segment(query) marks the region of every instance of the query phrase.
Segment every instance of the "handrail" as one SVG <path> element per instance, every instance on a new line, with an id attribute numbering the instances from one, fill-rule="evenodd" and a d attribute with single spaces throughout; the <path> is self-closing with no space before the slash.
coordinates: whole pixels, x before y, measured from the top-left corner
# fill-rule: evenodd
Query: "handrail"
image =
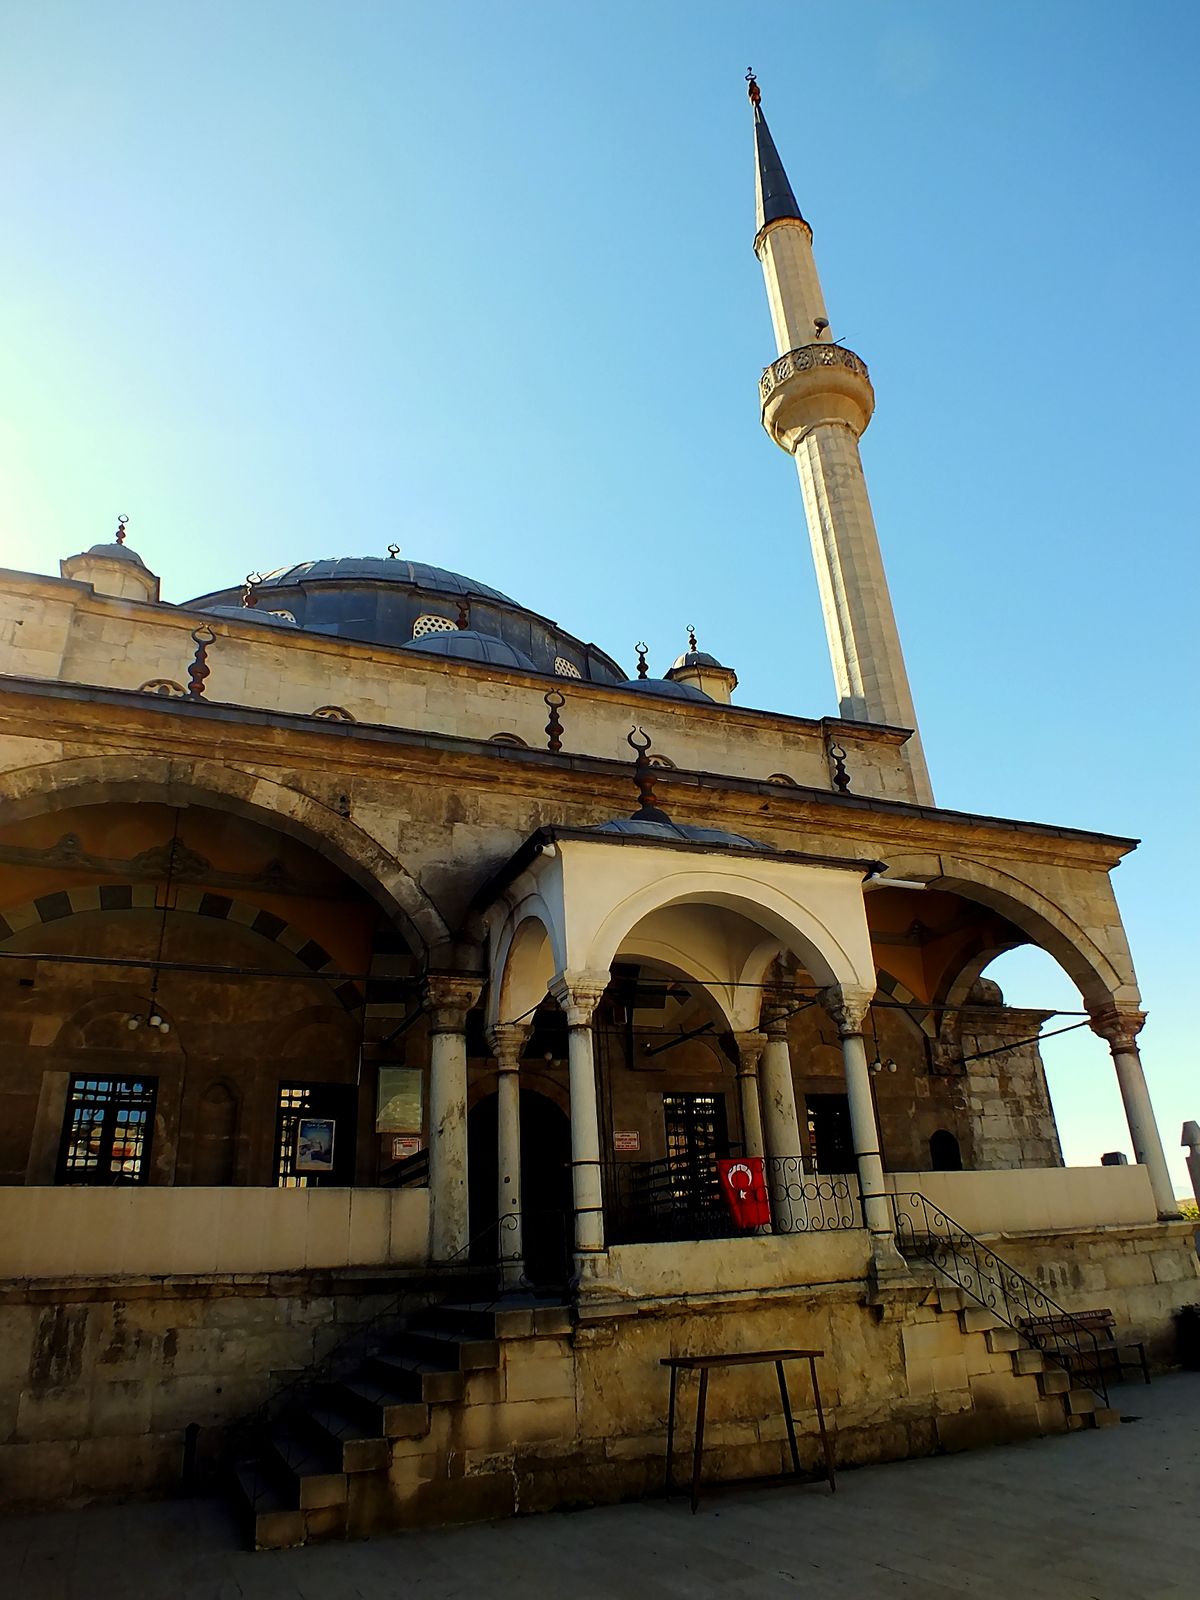
<path id="1" fill-rule="evenodd" d="M 913 1253 L 920 1255 L 957 1286 L 1074 1378 L 1077 1372 L 1107 1408 L 1108 1400 L 1100 1343 L 1093 1327 L 1064 1307 L 925 1196 L 915 1191 L 898 1191 L 890 1195 L 898 1243 L 903 1250 L 906 1235 Z M 1051 1316 L 1066 1324 L 1067 1336 L 1040 1332 L 1027 1326 L 1032 1319 Z M 1071 1354 L 1059 1355 L 1059 1346 L 1067 1346 Z"/>

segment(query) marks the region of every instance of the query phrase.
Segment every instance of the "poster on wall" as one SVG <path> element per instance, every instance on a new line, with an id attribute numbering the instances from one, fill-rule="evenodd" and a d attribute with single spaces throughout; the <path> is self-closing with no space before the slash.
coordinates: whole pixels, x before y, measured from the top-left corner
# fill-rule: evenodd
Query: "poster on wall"
<path id="1" fill-rule="evenodd" d="M 333 1170 L 335 1119 L 299 1117 L 297 1121 L 294 1169 L 296 1173 L 309 1175 L 330 1174 Z"/>

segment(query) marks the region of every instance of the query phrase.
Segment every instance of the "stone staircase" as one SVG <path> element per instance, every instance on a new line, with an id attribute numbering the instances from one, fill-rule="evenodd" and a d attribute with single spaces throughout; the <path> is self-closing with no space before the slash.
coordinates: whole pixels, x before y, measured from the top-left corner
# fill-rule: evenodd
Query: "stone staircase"
<path id="1" fill-rule="evenodd" d="M 265 1429 L 254 1455 L 233 1465 L 231 1484 L 234 1507 L 254 1549 L 280 1548 L 389 1531 L 417 1520 L 405 1503 L 453 1476 L 454 1451 L 446 1442 L 467 1436 L 462 1414 L 474 1402 L 489 1406 L 500 1397 L 505 1341 L 538 1341 L 556 1346 L 572 1329 L 567 1306 L 531 1296 L 495 1302 L 443 1303 L 415 1313 L 405 1328 L 343 1379 L 312 1386 Z M 498 1514 L 505 1506 L 477 1505 L 461 1478 L 456 1483 L 453 1521 Z M 486 1501 L 490 1479 L 476 1479 Z"/>
<path id="2" fill-rule="evenodd" d="M 943 1317 L 954 1317 L 975 1414 L 1005 1408 L 1013 1421 L 1012 1435 L 1114 1426 L 1120 1422 L 1120 1412 L 1104 1405 L 1091 1388 L 1075 1383 L 1067 1370 L 1030 1343 L 1024 1336 L 957 1286 L 934 1284 L 925 1303 Z M 977 1414 L 970 1422 L 965 1416 L 961 1427 L 947 1427 L 942 1441 L 945 1448 L 960 1448 L 975 1442 L 972 1422 L 983 1423 Z M 992 1442 L 1005 1430 L 996 1428 L 993 1416 L 988 1437 Z"/>

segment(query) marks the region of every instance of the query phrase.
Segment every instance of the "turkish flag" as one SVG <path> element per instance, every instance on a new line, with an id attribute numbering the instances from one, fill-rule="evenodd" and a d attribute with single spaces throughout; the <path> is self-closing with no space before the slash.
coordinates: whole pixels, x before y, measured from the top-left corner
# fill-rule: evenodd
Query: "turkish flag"
<path id="1" fill-rule="evenodd" d="M 765 1180 L 765 1163 L 762 1157 L 740 1158 L 718 1160 L 717 1167 L 722 1190 L 735 1222 L 740 1228 L 749 1229 L 770 1223 L 770 1209 Z"/>

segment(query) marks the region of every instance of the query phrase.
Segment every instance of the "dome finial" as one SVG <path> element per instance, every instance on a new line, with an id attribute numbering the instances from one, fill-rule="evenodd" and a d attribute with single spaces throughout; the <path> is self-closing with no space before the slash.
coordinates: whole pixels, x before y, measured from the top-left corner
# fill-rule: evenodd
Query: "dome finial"
<path id="1" fill-rule="evenodd" d="M 257 606 L 257 587 L 263 582 L 263 575 L 256 571 L 254 571 L 246 575 L 245 584 L 242 592 L 241 601 L 243 609 L 249 609 Z"/>
<path id="2" fill-rule="evenodd" d="M 635 725 L 627 736 L 627 742 L 636 754 L 634 777 L 639 796 L 639 808 L 632 816 L 631 820 L 667 823 L 671 820 L 659 806 L 653 788 L 652 768 L 648 755 L 652 742 L 651 737 Z"/>
<path id="3" fill-rule="evenodd" d="M 129 518 L 127 514 L 120 514 L 117 519 L 117 527 L 115 535 L 115 540 L 118 545 L 124 545 L 126 537 L 126 528 Z"/>
<path id="4" fill-rule="evenodd" d="M 698 650 L 698 644 L 694 624 L 688 623 L 687 628 L 689 647 L 690 651 L 694 653 Z"/>
<path id="5" fill-rule="evenodd" d="M 753 106 L 758 106 L 761 101 L 761 94 L 755 73 L 753 68 L 748 68 L 745 75 L 745 80 L 748 87 L 748 97 Z"/>
<path id="6" fill-rule="evenodd" d="M 637 657 L 637 680 L 645 680 L 648 676 L 647 651 L 648 647 L 645 642 L 640 642 L 636 645 Z"/>
<path id="7" fill-rule="evenodd" d="M 397 544 L 392 543 L 387 546 L 388 557 L 393 560 L 397 559 L 401 552 L 401 547 Z"/>

